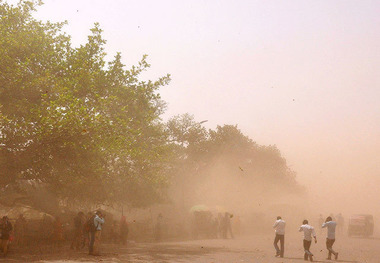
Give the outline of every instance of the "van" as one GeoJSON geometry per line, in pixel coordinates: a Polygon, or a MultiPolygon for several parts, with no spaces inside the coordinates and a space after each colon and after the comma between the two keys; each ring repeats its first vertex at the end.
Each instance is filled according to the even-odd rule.
{"type": "Polygon", "coordinates": [[[364,214],[360,214],[356,215],[352,215],[349,220],[348,231],[348,236],[363,236],[367,237],[373,235],[374,227],[374,220],[372,215],[364,214]]]}

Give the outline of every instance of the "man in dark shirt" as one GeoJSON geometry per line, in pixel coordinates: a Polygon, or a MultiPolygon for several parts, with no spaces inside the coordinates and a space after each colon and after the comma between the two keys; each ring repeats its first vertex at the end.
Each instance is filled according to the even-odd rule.
{"type": "Polygon", "coordinates": [[[9,221],[8,217],[6,216],[4,216],[1,221],[0,227],[1,231],[1,239],[0,237],[1,242],[1,246],[4,256],[6,256],[8,251],[8,245],[11,231],[13,230],[12,225],[9,221]]]}

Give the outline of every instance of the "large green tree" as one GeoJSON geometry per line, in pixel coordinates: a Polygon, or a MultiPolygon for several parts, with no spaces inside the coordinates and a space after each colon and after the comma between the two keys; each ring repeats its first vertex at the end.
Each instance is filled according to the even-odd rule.
{"type": "Polygon", "coordinates": [[[107,203],[123,203],[138,206],[147,205],[162,198],[162,190],[167,182],[167,170],[171,151],[160,119],[164,106],[158,93],[159,88],[169,82],[169,74],[155,81],[140,81],[140,74],[150,67],[144,56],[137,66],[128,69],[122,64],[121,55],[117,53],[112,61],[106,63],[104,47],[105,41],[102,37],[100,28],[98,24],[93,28],[87,42],[79,47],[72,47],[69,36],[61,30],[65,23],[44,23],[33,18],[33,12],[40,3],[35,1],[21,1],[16,7],[0,1],[0,140],[0,185],[10,187],[16,191],[22,191],[21,183],[32,182],[42,185],[55,195],[60,201],[65,203],[86,202],[94,204],[107,203]]]}

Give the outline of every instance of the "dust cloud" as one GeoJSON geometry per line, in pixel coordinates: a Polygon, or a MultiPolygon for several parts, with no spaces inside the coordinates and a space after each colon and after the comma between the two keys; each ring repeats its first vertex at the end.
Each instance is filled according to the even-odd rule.
{"type": "MultiPolygon", "coordinates": [[[[380,160],[376,148],[378,141],[365,138],[361,140],[351,141],[346,137],[338,138],[325,134],[319,136],[321,144],[302,141],[302,138],[284,143],[283,156],[295,171],[295,185],[289,186],[287,182],[281,182],[278,178],[251,174],[252,171],[244,167],[244,162],[238,162],[232,167],[225,165],[226,160],[220,160],[203,172],[206,176],[199,180],[181,181],[176,184],[177,189],[172,191],[172,198],[177,207],[187,210],[194,204],[205,204],[217,215],[219,210],[214,207],[221,207],[225,210],[238,216],[246,228],[246,233],[268,232],[272,231],[271,224],[279,214],[285,219],[295,232],[303,219],[307,218],[316,227],[318,227],[320,214],[324,218],[330,215],[336,216],[342,214],[346,233],[350,216],[358,214],[369,214],[374,216],[375,226],[375,235],[379,235],[380,215],[380,205],[378,201],[378,188],[380,184],[379,167],[380,160]],[[309,154],[300,154],[307,150],[309,154]],[[291,145],[291,150],[285,147],[291,145]]],[[[195,175],[188,174],[185,176],[190,177],[195,175]]]]}

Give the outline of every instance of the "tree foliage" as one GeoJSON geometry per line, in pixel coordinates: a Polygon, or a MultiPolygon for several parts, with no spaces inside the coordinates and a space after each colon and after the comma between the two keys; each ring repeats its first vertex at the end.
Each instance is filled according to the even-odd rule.
{"type": "Polygon", "coordinates": [[[87,42],[79,47],[72,47],[69,36],[61,30],[65,23],[45,23],[35,20],[32,15],[39,3],[34,1],[21,1],[16,7],[0,2],[0,118],[1,123],[0,166],[0,182],[1,186],[16,185],[21,181],[37,181],[47,186],[60,200],[99,203],[123,202],[138,206],[150,204],[161,196],[161,189],[167,182],[165,171],[170,154],[163,126],[159,120],[165,106],[158,93],[159,88],[169,83],[169,74],[155,81],[140,81],[140,74],[149,68],[145,55],[138,64],[127,70],[118,52],[111,62],[106,63],[102,31],[97,23],[92,30],[87,42]]]}
{"type": "Polygon", "coordinates": [[[259,145],[239,130],[236,125],[229,125],[217,126],[215,130],[207,130],[189,114],[175,116],[169,120],[167,127],[169,135],[178,147],[177,152],[181,152],[182,158],[178,159],[180,169],[175,181],[176,194],[184,199],[182,201],[184,206],[206,201],[221,204],[233,203],[239,200],[256,200],[260,198],[266,198],[275,192],[276,196],[288,193],[301,192],[302,190],[295,180],[295,172],[290,169],[276,146],[265,146],[259,145]]]}

